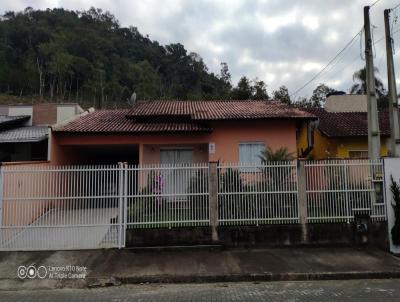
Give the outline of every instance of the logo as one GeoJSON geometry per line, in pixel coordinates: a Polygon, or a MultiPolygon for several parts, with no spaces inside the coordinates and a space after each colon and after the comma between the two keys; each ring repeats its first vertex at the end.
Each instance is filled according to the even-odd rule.
{"type": "Polygon", "coordinates": [[[17,274],[18,278],[23,279],[33,279],[37,278],[42,279],[46,278],[53,279],[82,279],[86,278],[87,272],[87,268],[84,266],[67,265],[65,266],[49,266],[47,267],[42,265],[40,266],[31,265],[29,266],[19,266],[17,269],[17,274]]]}
{"type": "Polygon", "coordinates": [[[19,266],[17,270],[17,276],[21,279],[33,279],[37,277],[38,278],[43,279],[47,277],[47,268],[44,266],[40,266],[37,268],[34,266],[32,265],[27,267],[23,266],[19,266]]]}
{"type": "Polygon", "coordinates": [[[18,266],[17,272],[17,276],[21,279],[25,279],[27,275],[27,268],[24,266],[20,266],[19,268],[18,266]]]}

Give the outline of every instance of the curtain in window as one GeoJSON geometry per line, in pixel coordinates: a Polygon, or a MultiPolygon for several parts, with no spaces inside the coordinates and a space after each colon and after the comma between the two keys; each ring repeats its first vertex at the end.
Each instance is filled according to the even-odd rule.
{"type": "Polygon", "coordinates": [[[242,143],[240,144],[239,145],[239,161],[242,163],[254,163],[258,164],[261,163],[261,157],[260,159],[261,152],[265,150],[265,144],[263,143],[242,143]]]}

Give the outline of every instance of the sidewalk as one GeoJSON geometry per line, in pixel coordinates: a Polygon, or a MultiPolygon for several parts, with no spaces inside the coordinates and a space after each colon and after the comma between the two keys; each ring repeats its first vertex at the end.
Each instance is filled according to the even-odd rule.
{"type": "Polygon", "coordinates": [[[350,248],[290,248],[246,250],[242,249],[228,250],[175,250],[165,251],[103,250],[41,252],[0,252],[0,290],[52,288],[71,287],[76,288],[115,285],[123,283],[168,282],[199,282],[305,280],[381,278],[400,278],[400,259],[380,250],[374,249],[368,249],[362,250],[350,248]],[[88,273],[85,279],[26,279],[22,280],[17,277],[17,268],[22,265],[27,266],[64,267],[70,265],[87,267],[88,273]]]}

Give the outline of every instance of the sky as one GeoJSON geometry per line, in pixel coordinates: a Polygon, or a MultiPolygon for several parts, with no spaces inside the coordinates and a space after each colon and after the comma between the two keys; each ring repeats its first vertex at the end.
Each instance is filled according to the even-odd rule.
{"type": "MultiPolygon", "coordinates": [[[[358,36],[353,42],[324,73],[298,93],[293,94],[317,73],[363,28],[363,6],[372,4],[375,0],[284,0],[118,0],[0,0],[0,14],[10,10],[19,11],[29,6],[35,9],[42,9],[60,7],[71,10],[86,10],[93,6],[111,12],[120,22],[121,26],[136,26],[142,34],[163,44],[182,43],[188,51],[198,53],[212,72],[219,74],[221,62],[227,62],[234,85],[244,75],[252,79],[257,78],[267,83],[269,92],[285,84],[294,98],[302,96],[309,97],[317,84],[324,83],[333,88],[347,92],[353,83],[353,73],[364,66],[363,53],[364,37],[358,36]]],[[[400,0],[379,0],[371,9],[371,20],[375,45],[374,64],[379,70],[378,76],[386,84],[386,60],[384,34],[383,9],[396,7],[400,0]]],[[[392,12],[392,22],[393,32],[399,30],[394,36],[395,56],[395,66],[400,71],[400,33],[400,18],[395,17],[400,14],[400,7],[392,12]]],[[[400,73],[397,77],[400,85],[400,73]]]]}

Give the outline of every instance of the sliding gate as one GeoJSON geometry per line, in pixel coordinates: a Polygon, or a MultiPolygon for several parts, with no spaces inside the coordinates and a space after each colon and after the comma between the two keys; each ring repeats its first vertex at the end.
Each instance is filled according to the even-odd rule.
{"type": "Polygon", "coordinates": [[[123,188],[123,169],[117,165],[75,166],[52,166],[45,164],[29,164],[21,165],[3,166],[0,171],[0,237],[0,250],[47,250],[88,249],[121,247],[125,245],[125,230],[123,226],[124,199],[123,188]]]}

